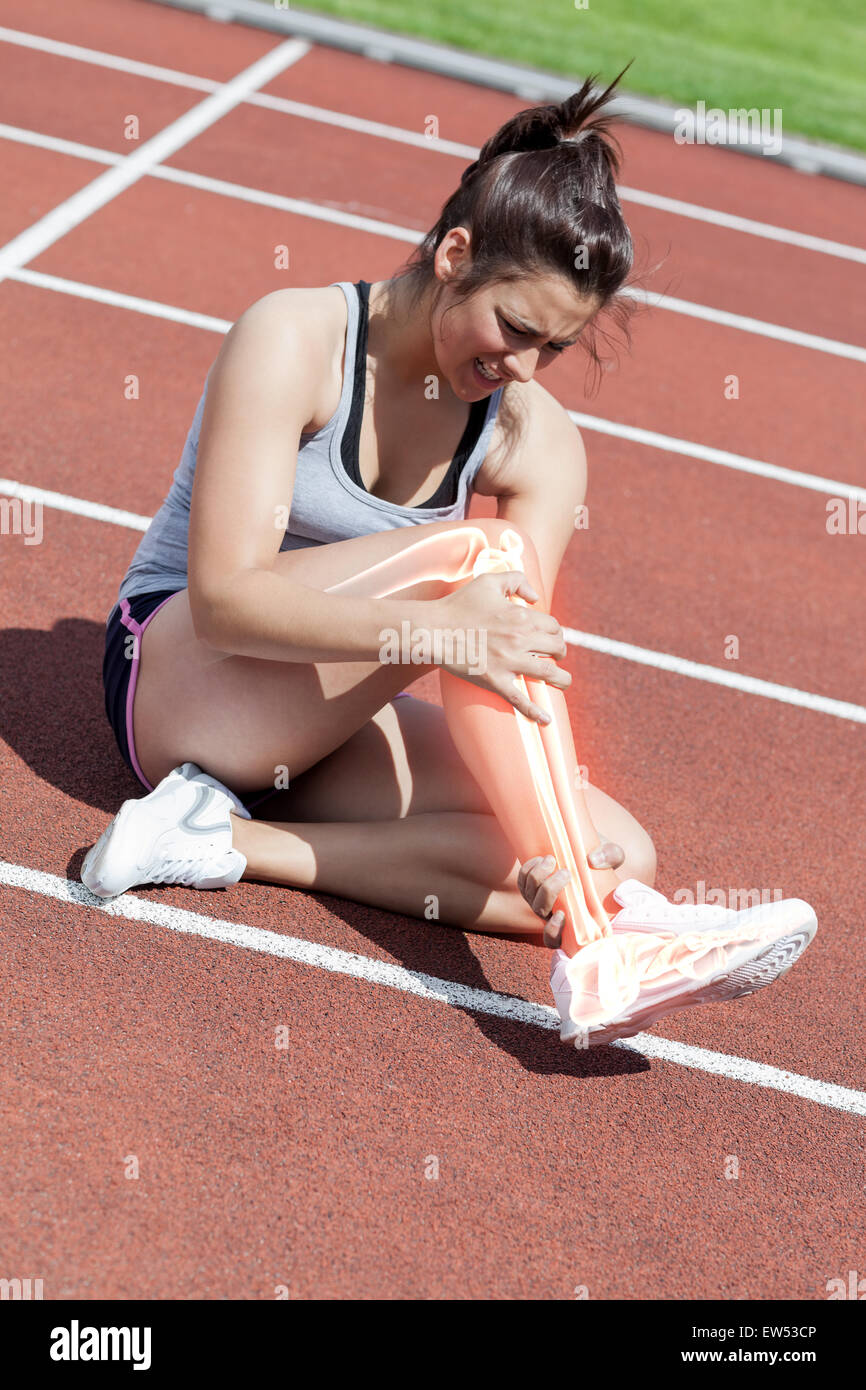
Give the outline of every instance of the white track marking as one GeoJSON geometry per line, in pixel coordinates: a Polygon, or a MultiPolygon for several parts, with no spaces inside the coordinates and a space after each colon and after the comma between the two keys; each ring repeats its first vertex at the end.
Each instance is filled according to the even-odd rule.
{"type": "MultiPolygon", "coordinates": [[[[562,633],[569,644],[667,671],[840,718],[866,724],[866,707],[724,670],[720,668],[597,635],[565,627],[562,633]]],[[[0,496],[12,496],[96,520],[146,532],[152,518],[28,485],[13,480],[0,478],[0,496]]]]}
{"type": "MultiPolygon", "coordinates": [[[[0,26],[0,41],[59,57],[178,86],[208,92],[217,91],[222,84],[216,81],[176,70],[77,45],[16,29],[0,26]]],[[[309,51],[310,46],[307,42],[304,51],[309,51]]]]}
{"type": "Polygon", "coordinates": [[[608,420],[569,409],[568,415],[579,427],[687,457],[692,457],[747,473],[837,497],[852,497],[866,502],[866,487],[832,480],[821,476],[787,468],[694,442],[684,440],[642,428],[608,420]]]}
{"type": "Polygon", "coordinates": [[[153,518],[83,499],[72,497],[52,491],[6,479],[0,477],[0,496],[15,497],[69,513],[143,532],[147,530],[153,518]]]}
{"type": "Polygon", "coordinates": [[[148,173],[163,160],[173,155],[227,113],[255,88],[270,81],[307,52],[310,46],[294,39],[280,44],[124,158],[121,163],[112,167],[58,205],[0,249],[0,279],[33,259],[148,173]]]}
{"type": "Polygon", "coordinates": [[[801,347],[861,362],[866,362],[866,347],[846,343],[747,316],[653,292],[625,286],[619,293],[654,309],[661,309],[801,347]]]}
{"type": "MultiPolygon", "coordinates": [[[[618,185],[620,199],[665,212],[819,253],[866,264],[866,249],[803,233],[647,191],[618,185]]],[[[471,162],[477,158],[479,149],[471,144],[426,136],[419,132],[290,99],[259,92],[246,97],[245,102],[297,117],[409,146],[428,149],[471,162]]],[[[221,85],[216,81],[157,65],[145,63],[11,29],[0,27],[0,40],[32,49],[193,90],[213,92],[221,85]]]]}
{"type": "MultiPolygon", "coordinates": [[[[269,955],[396,990],[436,1003],[512,1020],[517,1023],[550,1031],[559,1029],[559,1018],[555,1008],[421,973],[344,950],[146,900],[128,892],[107,902],[92,895],[81,883],[0,860],[0,883],[112,916],[269,955]]],[[[795,1095],[811,1103],[857,1115],[866,1115],[866,1093],[783,1070],[766,1064],[668,1040],[656,1034],[640,1033],[635,1038],[619,1040],[610,1045],[666,1062],[727,1077],[734,1081],[795,1095]]]]}
{"type": "Polygon", "coordinates": [[[731,230],[866,265],[866,249],[803,233],[661,195],[619,185],[617,190],[621,200],[649,207],[657,210],[722,227],[731,230]]]}
{"type": "Polygon", "coordinates": [[[23,128],[0,123],[0,138],[8,141],[54,152],[102,164],[116,166],[122,164],[127,155],[101,148],[87,145],[61,137],[46,135],[23,128]]]}
{"type": "Polygon", "coordinates": [[[804,691],[638,646],[567,627],[562,629],[565,640],[570,644],[658,669],[693,678],[806,709],[859,723],[866,723],[866,707],[804,691]]]}
{"type": "MultiPolygon", "coordinates": [[[[837,497],[866,501],[866,487],[847,483],[787,468],[694,442],[576,411],[570,410],[569,415],[578,427],[686,457],[691,457],[753,475],[837,497]]],[[[227,333],[232,325],[231,321],[41,272],[23,268],[8,275],[10,280],[155,317],[222,334],[227,333]]]]}
{"type": "Polygon", "coordinates": [[[167,166],[162,166],[151,171],[153,177],[237,200],[272,208],[312,220],[321,221],[414,245],[423,240],[423,234],[414,229],[400,227],[390,223],[344,210],[262,190],[167,166]]]}
{"type": "MultiPolygon", "coordinates": [[[[326,222],[409,244],[419,244],[425,233],[377,219],[195,173],[156,163],[164,154],[128,181],[147,175],[202,191],[284,211],[294,215],[326,222]]],[[[644,304],[649,308],[665,310],[796,346],[866,363],[866,348],[666,295],[626,287],[621,294],[644,304]]],[[[85,199],[84,209],[69,225],[50,237],[49,245],[101,206],[114,192],[86,207],[87,196],[102,185],[102,181],[115,177],[127,186],[124,172],[131,161],[145,154],[147,145],[135,154],[120,158],[111,151],[103,151],[103,161],[114,166],[110,174],[103,175],[50,213],[0,251],[0,278],[13,272],[4,270],[4,260],[20,242],[26,246],[29,237],[54,219],[62,219],[79,199],[85,199]]],[[[91,147],[79,147],[88,153],[79,155],[74,141],[62,152],[92,159],[97,152],[91,147]]],[[[18,139],[16,127],[0,127],[0,136],[18,139]]],[[[18,263],[22,265],[45,247],[39,247],[22,255],[18,263]]],[[[35,146],[40,142],[29,132],[24,132],[27,138],[22,142],[35,146]]],[[[52,136],[50,147],[60,152],[58,139],[52,136]]]]}
{"type": "Polygon", "coordinates": [[[222,334],[227,333],[233,325],[231,321],[112,290],[71,280],[27,268],[9,273],[7,279],[14,281],[143,314],[222,334]]]}

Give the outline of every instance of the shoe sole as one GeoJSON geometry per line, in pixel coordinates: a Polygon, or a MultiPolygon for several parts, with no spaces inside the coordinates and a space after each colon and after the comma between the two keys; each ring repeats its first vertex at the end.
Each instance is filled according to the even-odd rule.
{"type": "Polygon", "coordinates": [[[588,1047],[605,1045],[617,1039],[633,1036],[670,1014],[685,1008],[716,1002],[723,1002],[746,996],[775,981],[790,970],[814,937],[817,930],[817,918],[813,919],[759,950],[757,954],[731,969],[726,969],[702,984],[695,993],[650,1004],[643,1009],[603,1024],[593,1025],[587,1030],[577,1029],[576,1033],[561,1039],[579,1049],[579,1039],[585,1035],[588,1047]]]}

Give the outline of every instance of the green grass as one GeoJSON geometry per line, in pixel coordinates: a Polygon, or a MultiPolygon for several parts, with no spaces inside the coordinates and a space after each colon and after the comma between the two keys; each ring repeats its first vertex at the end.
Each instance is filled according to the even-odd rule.
{"type": "Polygon", "coordinates": [[[589,0],[589,9],[577,10],[571,0],[346,0],[319,0],[318,5],[298,7],[524,64],[578,79],[594,71],[609,82],[631,58],[635,60],[624,81],[625,90],[691,107],[702,98],[710,108],[781,108],[783,131],[866,151],[866,105],[863,74],[866,55],[866,8],[861,0],[688,0],[589,0]]]}

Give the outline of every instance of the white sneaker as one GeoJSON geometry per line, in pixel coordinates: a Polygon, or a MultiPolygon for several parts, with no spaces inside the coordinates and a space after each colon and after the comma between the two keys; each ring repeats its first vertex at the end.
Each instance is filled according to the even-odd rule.
{"type": "Polygon", "coordinates": [[[572,957],[557,949],[551,960],[551,986],[561,1021],[560,1038],[580,1049],[631,1036],[678,1009],[745,996],[770,983],[789,970],[814,937],[818,925],[814,911],[806,901],[794,898],[736,912],[717,905],[672,905],[660,893],[635,880],[625,880],[613,893],[624,909],[611,921],[612,934],[584,946],[572,957]]]}
{"type": "Polygon", "coordinates": [[[658,890],[633,878],[620,882],[612,895],[622,908],[609,922],[613,931],[673,932],[677,934],[718,928],[734,921],[739,915],[736,910],[714,904],[673,904],[658,890]]]}
{"type": "Polygon", "coordinates": [[[201,889],[222,887],[238,882],[246,866],[246,857],[233,847],[229,812],[233,810],[247,819],[251,818],[234,793],[189,761],[171,771],[152,792],[140,799],[127,800],[83,861],[80,874],[82,882],[96,897],[111,898],[140,883],[174,883],[201,889]]]}

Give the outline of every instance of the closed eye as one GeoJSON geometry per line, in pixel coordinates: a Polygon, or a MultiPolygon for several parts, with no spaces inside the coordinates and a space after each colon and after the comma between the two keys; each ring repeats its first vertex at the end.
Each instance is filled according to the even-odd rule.
{"type": "MultiPolygon", "coordinates": [[[[518,337],[533,336],[517,326],[512,324],[500,315],[500,321],[509,332],[518,337]]],[[[562,353],[569,344],[557,344],[551,343],[547,345],[550,350],[558,354],[562,353]]]]}

